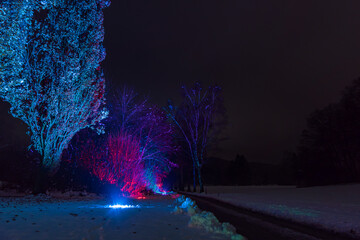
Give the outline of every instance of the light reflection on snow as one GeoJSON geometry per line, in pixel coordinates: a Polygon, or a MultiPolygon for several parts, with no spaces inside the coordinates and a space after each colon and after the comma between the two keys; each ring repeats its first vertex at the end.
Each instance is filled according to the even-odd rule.
{"type": "Polygon", "coordinates": [[[269,204],[269,209],[271,209],[280,212],[284,214],[288,214],[293,215],[311,217],[316,217],[318,216],[320,212],[315,210],[299,208],[300,207],[290,207],[285,205],[279,204],[271,204],[270,206],[269,204]]]}
{"type": "Polygon", "coordinates": [[[117,204],[113,205],[107,205],[106,208],[118,209],[122,209],[135,208],[140,208],[140,206],[138,205],[128,205],[117,204]]]}

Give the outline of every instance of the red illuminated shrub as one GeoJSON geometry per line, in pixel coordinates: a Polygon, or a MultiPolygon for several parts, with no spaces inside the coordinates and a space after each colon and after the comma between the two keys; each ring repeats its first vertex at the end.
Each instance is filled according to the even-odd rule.
{"type": "Polygon", "coordinates": [[[168,121],[166,115],[158,108],[154,106],[150,106],[146,101],[135,101],[134,91],[125,90],[119,94],[119,103],[113,107],[111,122],[107,124],[111,126],[112,132],[101,143],[97,142],[96,145],[91,139],[83,148],[80,159],[81,164],[91,171],[96,176],[101,180],[117,186],[124,192],[136,196],[140,195],[143,190],[150,190],[157,193],[163,193],[162,182],[169,172],[171,168],[177,166],[169,160],[170,156],[176,149],[173,143],[173,127],[168,121]]]}

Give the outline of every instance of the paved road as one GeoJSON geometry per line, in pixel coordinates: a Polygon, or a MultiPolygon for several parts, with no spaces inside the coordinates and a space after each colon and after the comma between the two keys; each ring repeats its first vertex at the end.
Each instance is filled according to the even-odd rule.
{"type": "Polygon", "coordinates": [[[223,237],[215,234],[208,233],[201,229],[189,228],[187,225],[190,218],[186,215],[176,215],[172,214],[174,200],[169,198],[160,198],[140,200],[128,200],[124,199],[116,201],[92,200],[88,201],[60,200],[45,200],[30,198],[0,198],[0,240],[7,240],[24,239],[28,240],[37,239],[72,239],[83,240],[87,239],[108,240],[114,240],[118,239],[125,240],[144,240],[148,239],[161,240],[200,240],[223,239],[223,237]],[[114,209],[108,208],[105,206],[117,203],[135,206],[135,208],[121,209],[114,209]]]}

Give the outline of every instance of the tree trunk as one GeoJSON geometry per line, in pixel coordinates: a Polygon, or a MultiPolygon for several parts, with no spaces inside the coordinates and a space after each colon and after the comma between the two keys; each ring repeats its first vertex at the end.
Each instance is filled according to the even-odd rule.
{"type": "MultiPolygon", "coordinates": [[[[199,188],[200,192],[200,193],[204,191],[202,180],[201,172],[201,168],[198,156],[197,157],[197,152],[196,150],[194,156],[193,161],[193,165],[194,169],[197,169],[195,170],[194,171],[195,174],[196,170],[197,170],[199,184],[200,190],[199,188]]],[[[195,186],[194,188],[194,192],[196,192],[195,186]]],[[[196,181],[195,180],[194,178],[194,185],[196,181]]],[[[195,175],[194,176],[195,178],[195,175]]]]}
{"type": "Polygon", "coordinates": [[[181,163],[180,168],[180,184],[179,189],[180,191],[184,191],[185,187],[184,186],[184,175],[183,170],[184,172],[183,166],[181,163]]]}
{"type": "Polygon", "coordinates": [[[196,192],[196,171],[195,160],[193,163],[193,192],[196,192]]]}
{"type": "Polygon", "coordinates": [[[200,193],[204,192],[204,188],[202,178],[201,171],[201,167],[199,166],[197,166],[198,172],[199,186],[200,190],[199,188],[200,193]]]}
{"type": "Polygon", "coordinates": [[[37,174],[35,180],[33,188],[33,194],[37,195],[42,193],[45,194],[47,189],[48,189],[49,177],[49,169],[45,167],[44,166],[42,162],[41,162],[39,167],[38,168],[37,174]]]}

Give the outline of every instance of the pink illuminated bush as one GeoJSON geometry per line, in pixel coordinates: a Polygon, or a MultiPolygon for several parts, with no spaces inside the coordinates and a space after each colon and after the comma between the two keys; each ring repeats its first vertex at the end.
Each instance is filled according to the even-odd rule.
{"type": "Polygon", "coordinates": [[[133,195],[138,195],[141,190],[145,189],[146,186],[143,180],[144,165],[141,161],[140,141],[134,137],[124,132],[120,132],[120,133],[109,135],[105,142],[101,144],[96,144],[92,141],[90,141],[86,144],[86,148],[82,152],[80,162],[83,166],[90,170],[92,174],[99,178],[101,180],[117,186],[124,192],[133,195]]]}
{"type": "Polygon", "coordinates": [[[172,167],[177,166],[168,159],[176,149],[173,143],[173,135],[174,129],[167,119],[166,115],[158,108],[154,106],[150,106],[146,101],[135,101],[134,92],[125,90],[119,94],[119,105],[114,107],[116,115],[111,118],[113,122],[108,124],[111,128],[112,132],[104,139],[95,143],[91,139],[83,146],[80,159],[80,164],[86,168],[94,175],[102,181],[118,186],[121,191],[132,196],[139,196],[143,191],[148,190],[162,194],[165,192],[163,188],[163,180],[170,171],[172,167]]]}

